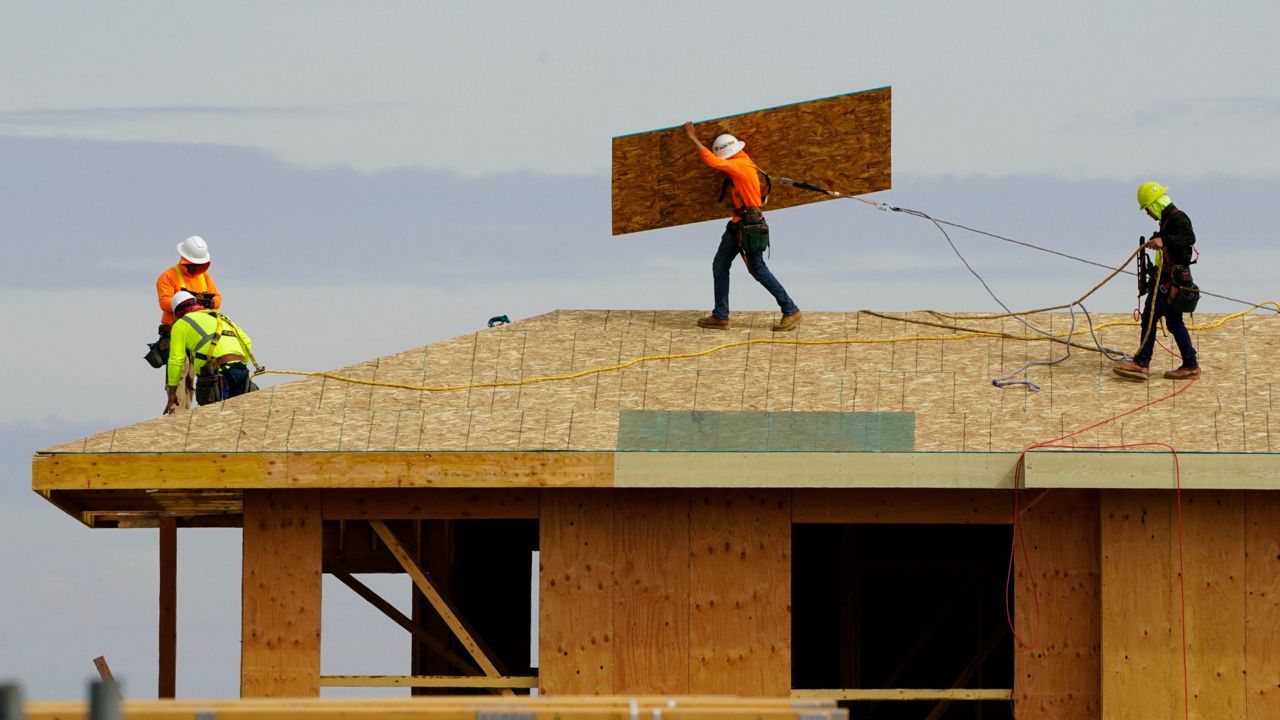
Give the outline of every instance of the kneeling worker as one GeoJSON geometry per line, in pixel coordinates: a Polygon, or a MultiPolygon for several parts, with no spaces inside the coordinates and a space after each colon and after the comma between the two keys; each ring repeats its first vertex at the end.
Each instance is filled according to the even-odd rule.
{"type": "Polygon", "coordinates": [[[771,327],[775,331],[790,331],[801,321],[802,313],[764,262],[764,250],[768,245],[768,228],[761,209],[763,202],[758,168],[744,151],[745,143],[728,134],[721,135],[714,141],[712,150],[708,150],[698,138],[693,123],[687,122],[682,126],[696,147],[703,162],[728,176],[725,187],[729,192],[735,214],[728,223],[712,263],[714,295],[714,308],[711,314],[697,320],[697,326],[705,328],[725,328],[729,326],[729,291],[730,267],[735,257],[741,253],[750,275],[769,291],[779,305],[783,317],[771,327]]]}
{"type": "Polygon", "coordinates": [[[252,362],[251,339],[226,316],[202,306],[197,298],[188,291],[179,291],[172,296],[171,306],[175,319],[172,329],[167,368],[167,401],[164,414],[169,414],[179,407],[177,392],[184,363],[189,359],[196,374],[196,398],[201,406],[243,394],[255,388],[251,382],[248,362],[252,362]]]}

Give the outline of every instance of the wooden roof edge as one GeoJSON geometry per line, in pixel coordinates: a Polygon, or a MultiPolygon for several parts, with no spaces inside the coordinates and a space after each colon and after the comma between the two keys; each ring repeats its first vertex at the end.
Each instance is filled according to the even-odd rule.
{"type": "MultiPolygon", "coordinates": [[[[211,490],[357,488],[920,488],[1011,489],[1019,452],[635,452],[593,451],[415,452],[124,453],[34,455],[31,486],[47,498],[52,490],[211,490]]],[[[1179,453],[1179,478],[1167,452],[1028,452],[1023,483],[1029,488],[1173,489],[1177,481],[1183,489],[1280,489],[1280,453],[1179,453]]]]}

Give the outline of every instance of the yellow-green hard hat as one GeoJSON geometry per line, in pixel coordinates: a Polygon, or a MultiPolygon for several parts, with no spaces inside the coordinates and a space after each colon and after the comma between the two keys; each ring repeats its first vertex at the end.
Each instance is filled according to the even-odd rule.
{"type": "Polygon", "coordinates": [[[1149,181],[1141,184],[1137,191],[1137,201],[1140,209],[1147,209],[1156,201],[1166,194],[1168,188],[1154,181],[1149,181]]]}

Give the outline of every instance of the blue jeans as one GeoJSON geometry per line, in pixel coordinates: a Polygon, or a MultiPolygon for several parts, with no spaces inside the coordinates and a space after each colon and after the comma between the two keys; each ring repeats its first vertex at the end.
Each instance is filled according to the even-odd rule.
{"type": "Polygon", "coordinates": [[[712,314],[720,319],[729,319],[729,291],[730,269],[735,257],[743,253],[749,274],[769,291],[777,302],[783,315],[792,315],[800,310],[788,295],[782,285],[771,272],[765,262],[763,252],[744,253],[740,247],[738,239],[739,224],[731,221],[727,225],[712,263],[714,291],[714,308],[712,314]]]}
{"type": "Polygon", "coordinates": [[[1170,310],[1168,306],[1168,293],[1158,289],[1153,295],[1148,297],[1142,312],[1142,334],[1143,344],[1134,358],[1135,364],[1145,367],[1150,366],[1156,339],[1156,330],[1148,327],[1148,323],[1154,323],[1162,317],[1165,321],[1165,327],[1173,335],[1182,359],[1181,368],[1198,368],[1197,354],[1183,318],[1183,313],[1170,310]],[[1152,313],[1151,302],[1156,304],[1152,313]]]}

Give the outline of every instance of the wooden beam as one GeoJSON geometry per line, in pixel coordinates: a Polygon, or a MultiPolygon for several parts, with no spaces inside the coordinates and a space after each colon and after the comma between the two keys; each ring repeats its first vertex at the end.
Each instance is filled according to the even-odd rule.
{"type": "Polygon", "coordinates": [[[347,586],[397,624],[412,634],[418,641],[427,646],[459,671],[473,676],[478,675],[481,671],[465,659],[450,650],[424,628],[417,624],[370,588],[348,573],[334,571],[331,575],[347,586]]]}
{"type": "MultiPolygon", "coordinates": [[[[1025,481],[1027,488],[1092,488],[1172,490],[1175,484],[1173,458],[1168,452],[1035,451],[1027,453],[1025,481]]],[[[1280,455],[1255,453],[1179,453],[1182,490],[1280,489],[1280,455]]]]}
{"type": "Polygon", "coordinates": [[[159,540],[158,680],[158,698],[174,698],[176,693],[177,563],[177,525],[174,517],[161,518],[158,534],[159,540]]]}
{"type": "Polygon", "coordinates": [[[479,641],[449,604],[440,594],[401,542],[381,520],[372,520],[370,523],[378,535],[401,564],[414,583],[445,621],[463,646],[484,672],[487,677],[498,677],[504,675],[480,646],[479,641]]]}
{"type": "Polygon", "coordinates": [[[933,490],[905,488],[878,489],[797,489],[793,491],[793,519],[795,523],[864,524],[1010,524],[1012,516],[1011,495],[1005,491],[953,489],[933,490]]]}
{"type": "Polygon", "coordinates": [[[319,694],[322,573],[322,544],[319,493],[295,490],[249,490],[244,495],[245,517],[243,543],[241,697],[313,697],[319,694]]]}
{"type": "Polygon", "coordinates": [[[1252,492],[1245,495],[1245,581],[1247,590],[1246,623],[1246,653],[1247,681],[1246,716],[1250,718],[1265,717],[1280,706],[1280,626],[1280,517],[1280,493],[1252,492]]]}
{"type": "Polygon", "coordinates": [[[32,462],[33,490],[157,489],[378,488],[427,487],[438,488],[607,487],[613,484],[612,452],[272,452],[268,453],[90,453],[35,455],[32,462]]]}
{"type": "Polygon", "coordinates": [[[940,700],[963,701],[1008,701],[1012,695],[1012,689],[792,689],[791,698],[802,699],[827,699],[839,701],[923,701],[940,700]]]}
{"type": "Polygon", "coordinates": [[[538,681],[537,676],[501,676],[497,677],[479,676],[445,676],[439,675],[417,676],[370,676],[348,675],[323,675],[320,684],[327,687],[410,687],[467,689],[478,688],[536,688],[538,681]]]}
{"type": "Polygon", "coordinates": [[[408,519],[414,520],[457,519],[536,519],[538,515],[539,491],[534,489],[382,489],[378,490],[330,489],[323,491],[323,518],[330,519],[365,520],[376,519],[385,520],[408,519]]]}
{"type": "Polygon", "coordinates": [[[614,483],[617,487],[748,488],[926,488],[1011,489],[1018,453],[961,453],[715,452],[619,452],[615,457],[614,483]]]}

